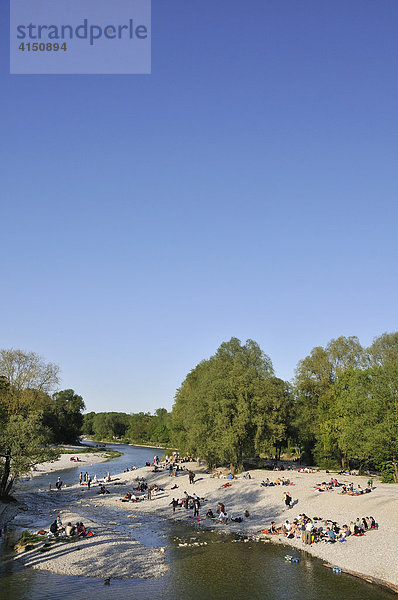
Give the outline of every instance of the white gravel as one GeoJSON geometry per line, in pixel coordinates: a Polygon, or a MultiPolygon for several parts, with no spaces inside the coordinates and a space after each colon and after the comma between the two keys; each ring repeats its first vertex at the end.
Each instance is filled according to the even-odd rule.
{"type": "MultiPolygon", "coordinates": [[[[192,511],[178,508],[174,516],[170,504],[172,498],[183,497],[185,490],[206,499],[201,508],[201,516],[211,507],[214,512],[218,502],[222,501],[233,516],[243,516],[245,509],[250,510],[250,517],[242,522],[220,525],[206,519],[200,521],[199,526],[247,535],[257,534],[262,529],[268,528],[273,519],[279,524],[287,519],[291,521],[301,513],[335,521],[341,525],[357,518],[373,515],[380,529],[371,531],[362,537],[349,536],[347,543],[303,545],[300,540],[289,540],[281,536],[271,536],[273,542],[284,543],[305,550],[329,563],[360,574],[373,577],[398,586],[397,552],[398,548],[398,486],[383,484],[375,480],[375,489],[369,494],[354,497],[340,494],[338,489],[320,493],[314,491],[315,484],[329,479],[330,475],[323,472],[309,474],[292,471],[272,472],[256,470],[251,472],[252,479],[237,478],[228,489],[221,486],[228,480],[209,477],[197,463],[189,463],[189,467],[197,472],[197,482],[190,486],[187,474],[172,478],[164,471],[155,473],[148,467],[121,474],[107,486],[111,494],[98,496],[98,487],[94,486],[89,490],[74,486],[56,496],[43,491],[36,506],[31,501],[31,518],[39,517],[39,507],[43,500],[60,502],[59,509],[71,510],[75,513],[62,512],[62,522],[84,520],[86,525],[87,518],[79,518],[78,504],[90,499],[92,526],[95,536],[72,544],[58,544],[48,552],[40,554],[35,550],[16,556],[27,565],[49,570],[55,573],[99,577],[150,577],[163,575],[166,570],[165,555],[161,549],[148,548],[126,536],[121,535],[109,525],[105,527],[96,523],[96,515],[100,515],[102,507],[110,506],[137,516],[142,513],[192,523],[192,511]],[[166,489],[153,499],[137,503],[119,501],[128,490],[139,495],[134,489],[136,476],[146,478],[151,485],[156,483],[166,489]],[[279,474],[289,478],[295,486],[261,487],[260,482],[265,479],[275,480],[279,474]],[[285,509],[282,493],[288,489],[297,502],[292,510],[285,509]],[[179,489],[170,490],[175,483],[179,489]]],[[[350,482],[365,487],[367,478],[338,476],[339,481],[350,482]]]]}

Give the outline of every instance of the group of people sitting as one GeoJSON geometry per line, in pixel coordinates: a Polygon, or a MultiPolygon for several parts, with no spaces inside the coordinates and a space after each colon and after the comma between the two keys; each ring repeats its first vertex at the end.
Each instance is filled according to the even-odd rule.
{"type": "MultiPolygon", "coordinates": [[[[146,499],[151,500],[160,491],[164,489],[157,485],[150,486],[143,478],[136,478],[137,486],[133,489],[140,492],[144,492],[145,495],[137,496],[129,491],[124,495],[124,497],[119,499],[119,501],[126,502],[139,502],[146,499]]],[[[108,492],[100,492],[98,493],[110,493],[108,492]]]]}
{"type": "Polygon", "coordinates": [[[300,539],[306,544],[310,544],[318,542],[334,543],[337,541],[344,542],[349,535],[360,536],[364,535],[366,531],[379,528],[373,516],[368,517],[358,518],[351,522],[340,527],[337,522],[322,519],[318,517],[311,518],[304,514],[302,514],[291,522],[286,520],[279,528],[273,520],[269,528],[261,531],[263,533],[282,535],[290,539],[296,538],[300,539]]]}
{"type": "Polygon", "coordinates": [[[177,507],[178,508],[193,509],[194,513],[194,517],[198,517],[201,504],[205,499],[203,498],[199,498],[196,494],[190,495],[184,490],[184,497],[179,499],[173,498],[170,504],[173,508],[173,512],[174,514],[177,507]]]}
{"type": "Polygon", "coordinates": [[[324,491],[333,490],[334,488],[341,487],[344,485],[335,478],[331,477],[331,478],[328,482],[324,481],[321,483],[316,485],[315,487],[315,491],[324,491]]]}
{"type": "Polygon", "coordinates": [[[142,497],[138,497],[134,494],[133,494],[129,491],[122,497],[124,498],[120,498],[119,501],[124,502],[139,502],[143,499],[142,497]]]}
{"type": "Polygon", "coordinates": [[[268,477],[267,479],[262,481],[260,485],[264,487],[280,485],[294,485],[290,480],[283,477],[279,477],[274,481],[276,482],[270,481],[268,477]]]}
{"type": "MultiPolygon", "coordinates": [[[[230,480],[237,479],[237,477],[232,474],[232,471],[227,474],[226,474],[221,471],[210,473],[208,471],[204,471],[209,474],[210,474],[210,478],[226,479],[230,480]]],[[[247,476],[251,474],[246,473],[246,474],[242,476],[245,478],[251,478],[251,476],[249,477],[247,476]]]]}
{"type": "Polygon", "coordinates": [[[356,488],[352,482],[348,484],[343,483],[339,482],[336,478],[331,477],[330,481],[326,482],[326,481],[316,485],[314,489],[319,492],[332,490],[336,488],[341,488],[341,494],[356,495],[361,495],[365,493],[370,493],[373,488],[373,481],[371,478],[368,482],[366,488],[362,488],[359,484],[356,488]]]}
{"type": "Polygon", "coordinates": [[[245,518],[249,518],[250,512],[246,509],[244,512],[244,518],[240,516],[235,518],[230,514],[226,511],[225,505],[220,501],[217,506],[216,514],[215,516],[213,512],[210,508],[205,517],[210,518],[215,520],[219,523],[223,524],[227,524],[230,522],[238,522],[238,523],[242,522],[245,518]]]}
{"type": "MultiPolygon", "coordinates": [[[[173,498],[170,504],[172,507],[174,514],[177,508],[193,509],[193,517],[199,517],[200,508],[202,503],[206,501],[205,498],[199,498],[197,494],[189,495],[185,490],[184,497],[179,499],[173,498]]],[[[226,524],[231,521],[236,522],[243,522],[243,517],[232,518],[232,515],[227,512],[224,503],[219,502],[217,506],[216,513],[214,513],[212,509],[209,509],[206,514],[206,518],[211,519],[222,524],[226,524]]],[[[244,514],[245,518],[249,518],[249,512],[247,509],[244,514]]]]}
{"type": "Polygon", "coordinates": [[[59,514],[57,518],[49,527],[49,536],[57,538],[61,535],[67,537],[89,537],[94,536],[92,532],[84,526],[83,522],[77,522],[74,526],[69,521],[65,527],[63,524],[59,514]]]}
{"type": "Polygon", "coordinates": [[[369,480],[366,487],[362,488],[359,484],[355,489],[353,483],[347,484],[349,485],[342,485],[341,493],[349,495],[356,496],[364,494],[369,493],[373,490],[373,481],[369,480]]]}
{"type": "Polygon", "coordinates": [[[160,461],[159,456],[155,455],[152,464],[148,460],[144,465],[148,467],[153,466],[153,472],[159,472],[163,470],[167,470],[169,472],[169,476],[176,476],[182,471],[187,469],[182,465],[185,463],[194,461],[194,459],[188,455],[181,457],[177,452],[173,452],[172,456],[166,455],[163,461],[160,461]]]}
{"type": "Polygon", "coordinates": [[[183,464],[181,463],[195,462],[195,459],[188,454],[184,455],[185,456],[180,456],[178,452],[174,451],[172,456],[166,455],[165,454],[164,460],[165,464],[167,464],[171,462],[174,463],[178,463],[183,464]]]}

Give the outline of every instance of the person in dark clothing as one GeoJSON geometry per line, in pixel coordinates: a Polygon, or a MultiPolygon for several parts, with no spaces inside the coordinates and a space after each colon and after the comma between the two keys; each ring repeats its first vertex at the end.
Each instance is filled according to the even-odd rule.
{"type": "Polygon", "coordinates": [[[279,532],[277,527],[274,521],[272,521],[270,529],[270,533],[274,534],[278,534],[279,532]]]}
{"type": "Polygon", "coordinates": [[[291,508],[291,503],[292,499],[289,493],[287,492],[285,492],[284,495],[284,501],[287,508],[291,508]]]}
{"type": "Polygon", "coordinates": [[[190,497],[185,490],[184,495],[185,493],[184,504],[185,508],[188,509],[189,507],[189,503],[190,497]]]}
{"type": "Polygon", "coordinates": [[[195,498],[194,501],[194,517],[197,516],[199,516],[200,502],[198,498],[195,498]]]}
{"type": "Polygon", "coordinates": [[[169,504],[172,505],[173,509],[173,513],[175,513],[176,507],[178,507],[178,500],[177,500],[174,498],[173,498],[171,503],[169,504]]]}
{"type": "Polygon", "coordinates": [[[86,529],[83,523],[81,522],[76,524],[76,535],[84,537],[86,534],[86,529]]]}
{"type": "Polygon", "coordinates": [[[57,520],[56,520],[52,523],[51,524],[49,529],[51,534],[52,533],[56,538],[58,535],[58,527],[57,520]]]}

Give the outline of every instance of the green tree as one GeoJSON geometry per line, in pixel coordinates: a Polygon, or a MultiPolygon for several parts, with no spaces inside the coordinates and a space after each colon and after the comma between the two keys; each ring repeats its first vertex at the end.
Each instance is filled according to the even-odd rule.
{"type": "Polygon", "coordinates": [[[48,447],[50,432],[44,428],[39,414],[29,414],[27,417],[19,415],[12,415],[7,421],[3,421],[0,433],[0,499],[5,499],[11,494],[12,488],[17,477],[27,472],[36,464],[48,460],[55,460],[59,454],[57,450],[48,447]]]}
{"type": "Polygon", "coordinates": [[[28,470],[38,462],[54,459],[58,453],[47,446],[50,440],[51,432],[43,424],[43,412],[51,406],[52,400],[48,393],[58,382],[58,367],[50,363],[46,364],[36,353],[24,353],[18,350],[0,350],[0,497],[4,498],[10,495],[14,483],[17,477],[28,470]]]}
{"type": "Polygon", "coordinates": [[[376,366],[366,369],[348,369],[338,376],[328,396],[324,396],[321,401],[328,405],[320,409],[323,418],[318,420],[319,428],[315,450],[318,459],[325,462],[332,457],[339,459],[344,467],[354,460],[362,467],[379,467],[388,461],[392,464],[394,471],[394,480],[398,481],[397,459],[398,455],[398,364],[388,363],[383,366],[376,366]]]}
{"type": "Polygon", "coordinates": [[[388,363],[398,363],[398,332],[394,332],[392,333],[384,333],[374,339],[372,344],[368,349],[369,361],[371,365],[382,366],[388,363]]]}
{"type": "Polygon", "coordinates": [[[236,471],[242,468],[244,456],[251,456],[268,442],[275,448],[279,447],[286,435],[288,410],[283,406],[287,398],[284,382],[273,377],[274,373],[270,358],[264,354],[256,342],[249,340],[243,345],[237,338],[233,338],[228,342],[224,342],[211,358],[200,363],[189,373],[181,386],[177,391],[172,412],[172,438],[180,448],[203,457],[211,467],[218,462],[229,463],[236,471]]]}
{"type": "Polygon", "coordinates": [[[388,362],[381,367],[376,367],[371,371],[372,381],[371,391],[370,416],[371,430],[367,439],[369,450],[369,455],[379,464],[386,461],[391,461],[394,471],[394,481],[398,483],[398,362],[388,362]]]}
{"type": "Polygon", "coordinates": [[[57,392],[53,394],[53,403],[50,410],[46,414],[47,420],[43,421],[52,429],[53,437],[56,443],[75,443],[79,438],[82,432],[83,418],[82,412],[85,408],[83,398],[70,389],[57,392]]]}
{"type": "Polygon", "coordinates": [[[126,413],[110,412],[96,413],[93,419],[94,438],[98,440],[106,440],[119,439],[124,437],[128,428],[129,422],[129,417],[126,413]]]}
{"type": "Polygon", "coordinates": [[[158,408],[155,412],[151,419],[150,426],[148,432],[148,440],[154,443],[164,444],[168,444],[170,441],[170,434],[169,429],[171,416],[166,409],[162,408],[158,408]]]}
{"type": "Polygon", "coordinates": [[[276,377],[272,377],[262,382],[261,389],[257,395],[257,401],[253,411],[254,412],[255,434],[255,449],[258,454],[270,454],[275,453],[275,459],[279,460],[281,455],[282,447],[287,445],[288,439],[294,435],[293,427],[294,417],[294,399],[291,386],[286,382],[276,377]]]}
{"type": "Polygon", "coordinates": [[[366,366],[366,354],[357,337],[340,337],[332,340],[324,347],[315,347],[307,357],[299,362],[296,370],[295,383],[296,428],[298,432],[299,442],[304,450],[307,460],[311,460],[314,455],[320,462],[338,460],[338,453],[333,430],[329,428],[330,423],[329,414],[333,410],[332,395],[333,387],[338,377],[348,369],[359,369],[366,366]]]}
{"type": "Polygon", "coordinates": [[[134,443],[143,443],[151,441],[149,435],[152,419],[150,413],[139,412],[139,413],[129,415],[128,428],[126,432],[126,436],[134,443]]]}
{"type": "Polygon", "coordinates": [[[91,437],[94,435],[94,422],[95,412],[92,411],[83,415],[83,417],[82,434],[86,436],[91,437]]]}

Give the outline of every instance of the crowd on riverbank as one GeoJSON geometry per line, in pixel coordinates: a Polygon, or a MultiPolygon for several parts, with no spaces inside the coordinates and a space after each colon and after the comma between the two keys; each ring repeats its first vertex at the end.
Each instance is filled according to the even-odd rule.
{"type": "MultiPolygon", "coordinates": [[[[226,471],[211,473],[197,463],[180,464],[171,478],[169,469],[160,462],[96,482],[89,488],[78,484],[56,494],[68,507],[72,498],[75,506],[80,502],[90,501],[93,515],[109,506],[138,514],[148,514],[193,524],[197,527],[247,536],[266,537],[277,543],[284,543],[306,551],[344,569],[374,577],[398,586],[398,577],[395,558],[398,548],[396,532],[398,528],[398,487],[372,481],[372,492],[353,496],[341,493],[343,486],[365,489],[369,485],[368,478],[343,474],[340,479],[341,486],[331,486],[323,493],[315,492],[327,479],[325,472],[300,472],[292,470],[284,475],[270,471],[254,470],[236,477],[226,471]],[[292,500],[288,507],[285,495],[287,491],[292,500]]],[[[61,573],[69,573],[68,559],[64,565],[52,562],[49,557],[41,567],[61,573]]],[[[110,526],[106,532],[108,541],[112,540],[112,552],[116,551],[120,539],[110,526]]],[[[68,509],[62,517],[70,521],[68,509]]],[[[80,515],[76,514],[75,523],[82,520],[80,515]]],[[[92,552],[95,561],[96,550],[93,545],[92,552]]]]}

